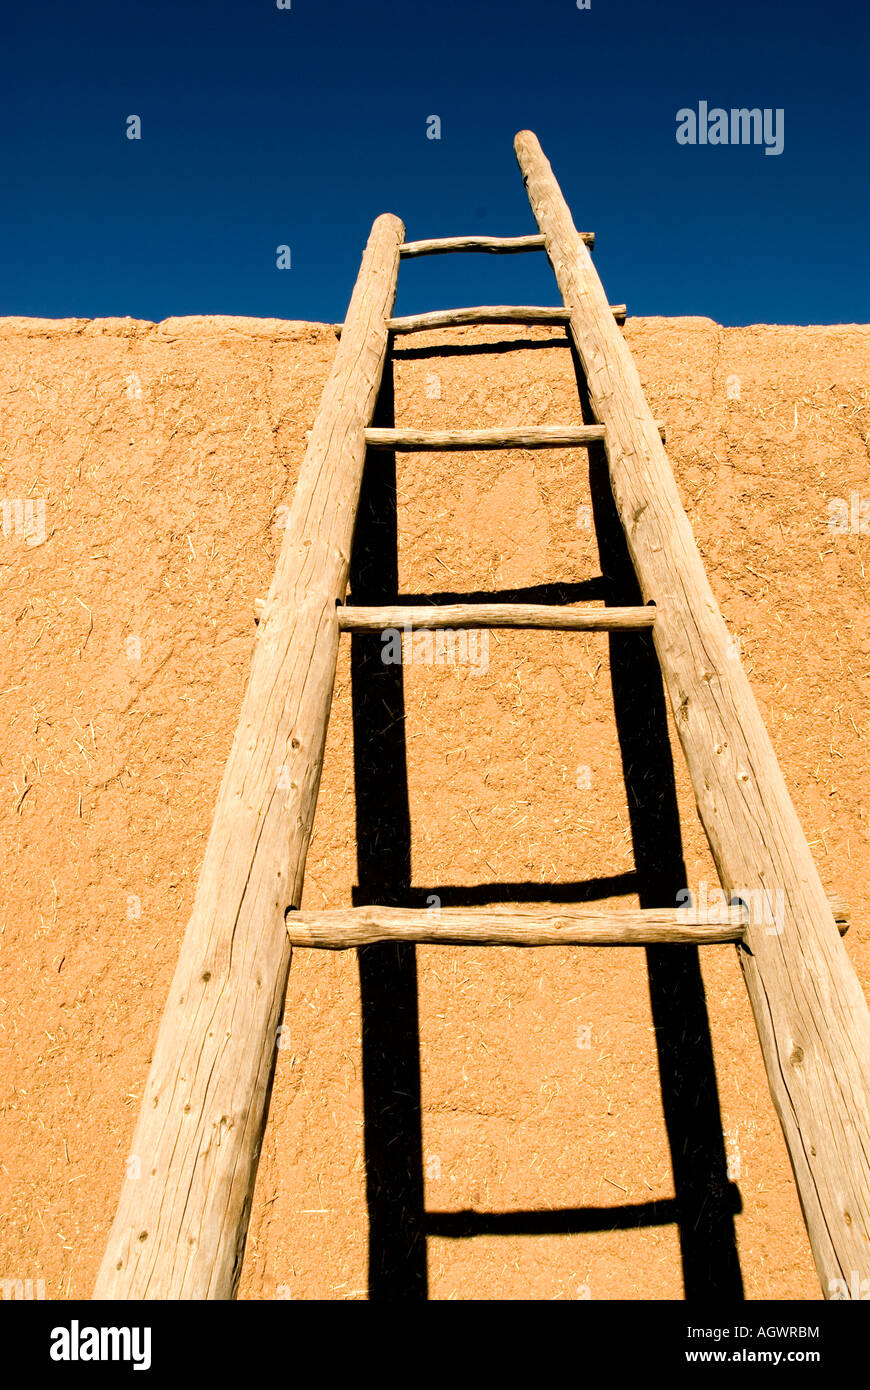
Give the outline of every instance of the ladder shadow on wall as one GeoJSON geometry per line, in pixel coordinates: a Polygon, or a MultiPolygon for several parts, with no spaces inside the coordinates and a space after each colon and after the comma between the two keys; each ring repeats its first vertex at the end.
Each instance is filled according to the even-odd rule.
{"type": "MultiPolygon", "coordinates": [[[[741,1198],[728,1177],[712,1045],[697,947],[681,945],[645,949],[664,1116],[671,1155],[675,1198],[621,1207],[515,1212],[427,1212],[425,1208],[416,954],[414,946],[388,943],[358,951],[361,994],[364,1136],[369,1234],[369,1295],[372,1300],[425,1300],[428,1295],[426,1238],[432,1236],[570,1234],[673,1224],[678,1228],[686,1299],[744,1297],[733,1223],[741,1198]]],[[[402,666],[382,663],[380,634],[353,634],[351,652],[358,876],[353,902],[420,907],[436,889],[444,906],[474,906],[501,901],[588,902],[614,895],[637,893],[642,907],[672,906],[686,879],[662,677],[649,633],[610,633],[613,698],[635,857],[636,871],[572,884],[511,883],[423,888],[411,886],[411,830],[407,783],[402,666]]],[[[510,601],[568,602],[603,597],[609,606],[642,602],[611,495],[605,453],[598,445],[589,450],[591,496],[603,578],[502,593],[426,596],[439,602],[510,601]]],[[[395,457],[380,451],[366,461],[351,567],[351,592],[355,605],[399,603],[395,457]]],[[[388,428],[394,424],[392,365],[388,359],[375,423],[388,428]]],[[[591,422],[582,370],[574,359],[586,420],[591,422]]]]}

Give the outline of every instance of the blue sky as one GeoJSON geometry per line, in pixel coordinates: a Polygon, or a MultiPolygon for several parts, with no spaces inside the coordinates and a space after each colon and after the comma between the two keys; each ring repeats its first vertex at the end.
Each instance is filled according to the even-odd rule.
{"type": "MultiPolygon", "coordinates": [[[[0,20],[4,72],[0,101],[0,170],[5,204],[0,226],[0,314],[76,316],[224,313],[333,320],[342,319],[369,227],[381,210],[401,215],[410,237],[472,233],[518,234],[535,230],[512,148],[513,134],[526,126],[537,131],[581,229],[597,233],[596,261],[610,298],[637,314],[705,314],[725,324],[855,322],[870,319],[870,223],[867,166],[870,21],[860,0],[826,2],[593,0],[587,11],[568,0],[297,0],[285,11],[272,0],[160,0],[135,4],[15,0],[0,20]],[[769,157],[762,146],[679,146],[675,113],[702,101],[712,106],[783,109],[784,149],[769,157]],[[141,117],[142,139],[126,139],[127,116],[141,117]],[[276,268],[276,247],[292,249],[292,269],[276,268]],[[441,140],[427,139],[427,116],[441,118],[441,140]]],[[[495,302],[553,303],[559,299],[544,256],[455,256],[403,264],[398,311],[495,302]]]]}

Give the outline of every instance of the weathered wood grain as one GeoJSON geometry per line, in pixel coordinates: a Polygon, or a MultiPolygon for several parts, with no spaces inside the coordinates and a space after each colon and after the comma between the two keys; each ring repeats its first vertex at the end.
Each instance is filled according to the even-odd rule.
{"type": "MultiPolygon", "coordinates": [[[[526,427],[510,429],[494,428],[479,430],[458,430],[442,431],[405,428],[371,428],[366,431],[366,442],[370,448],[414,452],[430,452],[521,448],[530,449],[568,447],[586,447],[591,444],[603,442],[605,429],[600,425],[526,427]]],[[[665,425],[660,422],[657,427],[663,440],[665,437],[665,425]]]]}
{"type": "MultiPolygon", "coordinates": [[[[287,930],[292,946],[336,950],[341,950],[390,941],[433,945],[542,947],[551,946],[643,946],[657,944],[687,944],[703,945],[742,941],[748,913],[742,906],[722,910],[713,921],[705,921],[703,914],[696,917],[691,909],[535,909],[516,907],[469,909],[454,908],[408,909],[373,905],[344,909],[287,913],[287,930]]],[[[848,917],[842,900],[830,894],[829,899],[842,934],[847,929],[848,917]]]]}
{"type": "MultiPolygon", "coordinates": [[[[432,238],[403,244],[401,251],[402,258],[410,258],[422,255],[441,254],[455,252],[480,252],[500,254],[520,253],[544,248],[544,239],[539,233],[517,237],[473,236],[461,236],[449,238],[432,238]]],[[[590,248],[594,245],[594,233],[583,233],[583,239],[590,248]]]]}
{"type": "MultiPolygon", "coordinates": [[[[515,323],[531,325],[568,325],[570,314],[564,307],[512,306],[492,305],[433,311],[414,315],[390,318],[387,325],[391,332],[398,335],[462,326],[485,324],[505,325],[515,323]]],[[[624,323],[627,310],[626,305],[611,305],[616,323],[624,323]]]]}
{"type": "Polygon", "coordinates": [[[725,891],[782,893],[784,906],[781,931],[747,925],[745,943],[738,948],[758,1030],[770,1087],[788,1146],[823,1292],[829,1294],[834,1279],[870,1278],[870,1018],[864,996],[840,938],[816,868],[751,689],[714,598],[628,346],[616,328],[602,286],[551,169],[534,134],[519,133],[514,144],[527,190],[565,304],[571,312],[570,331],[586,375],[592,409],[606,428],[611,485],[644,600],[656,602],[654,640],[702,820],[725,891]]]}
{"type": "Polygon", "coordinates": [[[96,1298],[232,1298],[239,1277],[290,962],[284,912],[300,902],[305,861],[319,784],[339,639],[336,605],[344,596],[365,448],[365,429],[372,417],[388,345],[386,321],[392,310],[404,227],[395,216],[378,217],[365,251],[343,334],[303,462],[265,611],[232,749],[224,773],[192,912],[163,1015],[131,1148],[142,1170],[125,1181],[95,1291],[96,1298]]]}
{"type": "Polygon", "coordinates": [[[584,447],[604,439],[603,427],[598,425],[579,425],[575,426],[548,426],[507,429],[458,430],[444,431],[403,428],[371,428],[366,431],[366,441],[369,447],[414,452],[424,452],[519,448],[529,449],[580,446],[584,447]]]}
{"type": "Polygon", "coordinates": [[[429,606],[339,607],[338,612],[339,629],[343,631],[382,631],[386,629],[509,628],[541,630],[598,631],[651,628],[655,621],[655,607],[593,608],[535,604],[503,603],[499,604],[465,604],[429,606]]]}

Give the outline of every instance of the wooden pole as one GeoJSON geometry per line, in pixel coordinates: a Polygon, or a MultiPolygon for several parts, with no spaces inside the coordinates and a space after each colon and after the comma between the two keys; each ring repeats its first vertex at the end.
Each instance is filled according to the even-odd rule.
{"type": "Polygon", "coordinates": [[[319,784],[339,639],[335,604],[344,597],[365,449],[365,429],[372,418],[388,345],[386,321],[392,310],[404,227],[398,219],[387,214],[376,220],[364,256],[342,336],[302,465],[254,656],[236,734],[221,786],[192,912],[164,1012],[130,1153],[139,1162],[125,1181],[95,1291],[96,1298],[232,1298],[239,1278],[290,961],[284,912],[300,903],[305,861],[319,784]]]}
{"type": "Polygon", "coordinates": [[[497,449],[542,449],[562,447],[586,447],[604,440],[604,428],[600,425],[579,425],[575,426],[547,426],[506,429],[496,428],[479,430],[441,431],[400,428],[371,428],[366,431],[366,442],[371,448],[413,452],[428,452],[497,449]]]}
{"type": "Polygon", "coordinates": [[[399,335],[463,326],[520,324],[524,325],[566,326],[569,315],[564,306],[552,307],[495,305],[491,306],[471,306],[448,310],[431,311],[414,315],[390,318],[388,325],[390,332],[399,335]]]}
{"type": "MultiPolygon", "coordinates": [[[[394,317],[389,320],[387,326],[391,333],[399,335],[464,326],[513,324],[567,326],[570,315],[564,307],[514,306],[478,306],[447,310],[439,310],[410,316],[394,317]]],[[[615,321],[619,324],[624,324],[627,314],[627,305],[612,305],[615,321]]],[[[343,329],[343,324],[338,323],[333,325],[336,335],[340,337],[343,329]]]]}
{"type": "MultiPolygon", "coordinates": [[[[538,234],[524,236],[504,237],[476,235],[445,238],[434,238],[405,243],[401,249],[401,258],[410,258],[422,255],[440,254],[456,252],[479,252],[501,254],[521,253],[535,250],[544,249],[544,239],[538,234]]],[[[590,246],[594,244],[594,234],[584,234],[590,246]]]]}
{"type": "MultiPolygon", "coordinates": [[[[415,315],[391,318],[388,323],[389,331],[398,335],[463,326],[520,324],[527,325],[567,325],[570,313],[563,307],[513,306],[483,306],[434,311],[415,315]]],[[[625,322],[627,305],[612,305],[611,310],[617,323],[625,322]]]]}
{"type": "MultiPolygon", "coordinates": [[[[536,947],[557,946],[639,946],[688,943],[699,945],[741,941],[748,913],[744,907],[728,907],[695,915],[694,909],[528,909],[517,907],[470,909],[462,908],[412,909],[378,906],[364,906],[355,908],[308,912],[289,912],[286,929],[293,946],[341,950],[390,941],[440,945],[536,947]]],[[[847,919],[841,899],[831,901],[845,932],[847,919]]]]}
{"type": "Polygon", "coordinates": [[[691,910],[658,909],[640,910],[552,909],[548,911],[515,907],[478,909],[406,909],[378,905],[328,911],[288,913],[286,926],[293,946],[340,950],[388,941],[443,945],[536,947],[559,946],[641,946],[666,943],[698,945],[735,942],[743,938],[745,913],[742,908],[722,908],[721,920],[714,923],[693,920],[691,910]]]}
{"type": "Polygon", "coordinates": [[[550,604],[546,605],[502,603],[380,607],[372,608],[348,606],[337,609],[340,631],[428,630],[451,629],[506,628],[570,631],[599,631],[645,629],[653,626],[656,616],[654,606],[597,608],[550,604]]]}
{"type": "Polygon", "coordinates": [[[517,448],[522,449],[585,446],[603,440],[603,427],[595,425],[548,426],[506,429],[459,430],[443,431],[402,428],[372,428],[366,431],[368,447],[404,451],[423,452],[517,448]]]}
{"type": "Polygon", "coordinates": [[[525,130],[516,137],[515,148],[533,210],[570,318],[570,331],[587,378],[590,402],[606,433],[611,486],[644,600],[657,604],[653,636],[700,813],[725,891],[774,895],[782,903],[782,926],[775,930],[750,923],[739,953],[756,1021],[770,1087],[789,1150],[823,1293],[828,1295],[839,1287],[832,1281],[870,1278],[870,1013],[839,933],[748,680],[737,659],[708,581],[629,348],[616,327],[600,281],[537,137],[525,130]]]}

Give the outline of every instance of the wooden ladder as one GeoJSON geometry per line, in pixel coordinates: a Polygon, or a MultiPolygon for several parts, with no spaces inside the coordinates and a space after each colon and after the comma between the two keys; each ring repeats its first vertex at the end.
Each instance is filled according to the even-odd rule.
{"type": "Polygon", "coordinates": [[[383,941],[532,946],[736,942],[772,1093],[787,1143],[823,1293],[870,1275],[870,1014],[836,926],[843,907],[826,896],[756,703],[709,585],[661,438],[619,326],[625,306],[609,306],[589,253],[593,236],[579,233],[536,136],[522,131],[514,144],[540,234],[513,238],[472,237],[405,243],[402,222],[384,214],[374,224],[303,462],[273,582],[261,609],[259,634],[236,733],[221,785],[192,912],[157,1039],[131,1150],[140,1160],[141,1177],[127,1176],[96,1286],[96,1298],[228,1298],[237,1289],[293,945],[345,948],[383,941]],[[341,633],[389,629],[497,627],[579,630],[650,629],[720,883],[733,905],[726,923],[710,924],[677,907],[616,912],[587,909],[443,909],[438,913],[373,905],[332,912],[300,912],[304,868],[318,791],[341,633]],[[644,605],[604,609],[535,604],[357,607],[344,605],[359,492],[367,449],[545,448],[602,444],[615,502],[644,605]],[[448,433],[371,427],[391,335],[463,323],[564,323],[583,368],[594,425],[448,433]],[[400,258],[457,251],[516,253],[545,249],[562,295],[563,308],[491,307],[391,318],[400,258]],[[776,894],[777,920],[750,907],[776,894]]]}

